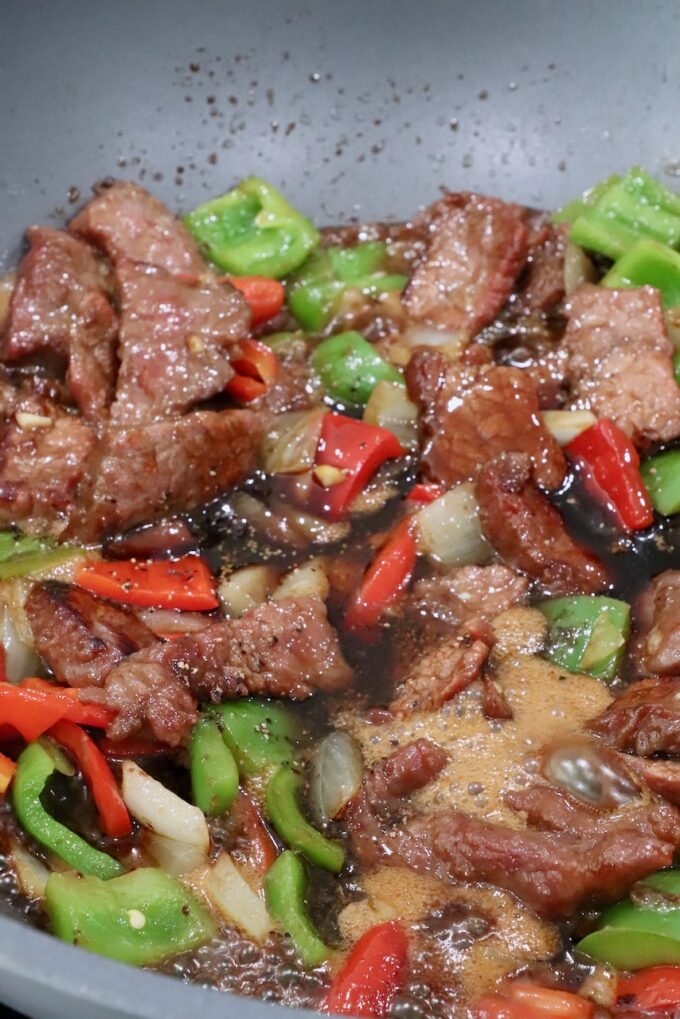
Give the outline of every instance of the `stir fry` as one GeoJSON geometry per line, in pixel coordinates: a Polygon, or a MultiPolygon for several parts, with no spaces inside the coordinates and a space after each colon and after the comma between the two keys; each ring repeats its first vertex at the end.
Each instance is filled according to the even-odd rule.
{"type": "Polygon", "coordinates": [[[317,228],[270,183],[254,176],[179,218],[136,183],[108,182],[63,230],[31,226],[26,254],[0,287],[2,430],[0,445],[0,833],[3,910],[84,950],[229,991],[347,1016],[492,1019],[596,1019],[675,1014],[680,999],[680,639],[680,197],[638,167],[603,181],[552,215],[476,194],[449,192],[408,222],[317,228]]]}

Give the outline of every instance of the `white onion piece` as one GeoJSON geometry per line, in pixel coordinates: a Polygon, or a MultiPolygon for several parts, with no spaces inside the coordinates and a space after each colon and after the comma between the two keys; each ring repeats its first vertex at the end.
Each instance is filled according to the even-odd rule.
{"type": "Polygon", "coordinates": [[[160,608],[143,608],[137,610],[137,616],[156,634],[176,633],[181,634],[198,632],[211,624],[212,620],[202,613],[160,608]]]}
{"type": "Polygon", "coordinates": [[[396,340],[390,342],[387,348],[387,354],[391,362],[402,367],[407,365],[415,349],[425,347],[439,350],[453,360],[457,360],[469,342],[469,338],[465,332],[449,331],[440,330],[434,327],[414,323],[410,323],[396,340]]]}
{"type": "Polygon", "coordinates": [[[239,569],[221,579],[217,592],[224,611],[230,618],[239,618],[247,611],[257,606],[266,600],[276,582],[276,572],[271,566],[260,564],[239,569]]]}
{"type": "Polygon", "coordinates": [[[290,474],[300,473],[311,468],[314,463],[324,417],[327,412],[326,408],[322,407],[311,410],[285,413],[277,416],[270,425],[259,447],[259,461],[262,468],[267,474],[290,474]]]}
{"type": "Polygon", "coordinates": [[[350,799],[360,790],[363,774],[363,764],[361,752],[357,743],[350,735],[341,731],[334,731],[326,736],[317,746],[312,759],[310,786],[310,804],[317,821],[324,823],[337,816],[350,799]]]}
{"type": "Polygon", "coordinates": [[[585,410],[564,411],[559,410],[542,411],[542,417],[546,426],[561,447],[563,446],[597,422],[597,418],[591,411],[585,410]]]}
{"type": "Polygon", "coordinates": [[[392,432],[406,449],[412,450],[418,447],[418,411],[416,405],[409,399],[405,387],[396,383],[387,382],[383,380],[376,385],[364,409],[363,419],[366,423],[385,428],[392,432]]]}
{"type": "Polygon", "coordinates": [[[667,332],[669,338],[675,350],[680,350],[680,306],[676,306],[665,310],[665,316],[667,332]]]}
{"type": "Polygon", "coordinates": [[[288,573],[283,579],[272,595],[274,600],[289,598],[316,596],[323,600],[329,596],[330,586],[322,559],[317,557],[308,560],[288,573]]]}
{"type": "Polygon", "coordinates": [[[472,483],[467,482],[458,485],[416,513],[414,519],[416,523],[420,549],[437,562],[447,567],[471,564],[482,564],[490,558],[492,548],[483,535],[479,517],[479,508],[472,483]]]}
{"type": "Polygon", "coordinates": [[[209,867],[198,883],[200,887],[215,909],[219,911],[228,922],[244,931],[250,938],[259,943],[265,942],[272,928],[272,922],[262,898],[257,895],[247,883],[228,853],[223,852],[213,866],[209,867]]]}
{"type": "Polygon", "coordinates": [[[28,898],[34,900],[41,899],[44,895],[45,889],[50,872],[43,862],[38,859],[17,841],[11,840],[11,852],[17,877],[21,891],[28,898]]]}
{"type": "Polygon", "coordinates": [[[208,865],[208,855],[202,848],[194,844],[179,841],[149,832],[145,832],[142,839],[143,850],[150,859],[163,870],[175,877],[179,877],[204,868],[208,865]]]}
{"type": "Polygon", "coordinates": [[[26,641],[25,626],[20,625],[25,621],[25,613],[22,604],[16,599],[10,599],[0,605],[0,642],[4,648],[5,654],[5,668],[8,679],[12,682],[17,682],[29,675],[35,675],[40,666],[40,661],[31,642],[26,641]]]}
{"type": "Polygon", "coordinates": [[[133,762],[125,761],[122,767],[122,795],[130,813],[144,826],[156,834],[198,847],[207,853],[209,848],[209,833],[205,817],[201,810],[185,801],[145,772],[133,762]]]}
{"type": "Polygon", "coordinates": [[[586,282],[595,282],[597,275],[595,268],[590,258],[582,248],[568,240],[565,249],[563,274],[566,297],[571,296],[577,288],[586,282]]]}
{"type": "Polygon", "coordinates": [[[3,331],[8,317],[12,295],[17,279],[17,273],[12,271],[0,277],[0,333],[3,331]]]}

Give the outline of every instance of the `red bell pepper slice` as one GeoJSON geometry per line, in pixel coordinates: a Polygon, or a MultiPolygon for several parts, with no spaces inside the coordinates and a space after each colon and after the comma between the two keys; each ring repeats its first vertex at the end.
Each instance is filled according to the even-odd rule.
{"type": "Polygon", "coordinates": [[[0,795],[4,795],[8,788],[16,769],[16,763],[4,754],[0,753],[0,795]]]}
{"type": "Polygon", "coordinates": [[[441,486],[435,483],[416,483],[409,492],[406,497],[406,501],[422,504],[429,504],[445,494],[445,489],[441,486]]]}
{"type": "Polygon", "coordinates": [[[90,736],[80,727],[69,721],[61,720],[49,730],[49,734],[73,756],[91,792],[97,808],[103,830],[110,838],[121,838],[131,835],[132,823],[126,806],[119,791],[113,772],[102,754],[90,736]]]}
{"type": "Polygon", "coordinates": [[[478,999],[471,1010],[472,1019],[538,1019],[538,1012],[519,1002],[513,1001],[499,995],[487,994],[478,999]]]}
{"type": "Polygon", "coordinates": [[[630,1004],[632,1008],[644,1013],[649,1012],[660,1011],[666,1014],[680,1008],[680,966],[662,965],[643,970],[631,976],[620,978],[617,989],[617,999],[627,999],[621,1004],[630,1004]]]}
{"type": "Polygon", "coordinates": [[[231,360],[231,364],[236,374],[227,384],[225,388],[227,393],[242,402],[250,402],[264,395],[278,377],[279,365],[275,353],[265,344],[251,338],[240,342],[239,351],[231,360]]]}
{"type": "Polygon", "coordinates": [[[239,844],[233,856],[250,869],[257,878],[263,878],[277,858],[278,854],[276,845],[265,823],[258,805],[245,791],[240,790],[231,806],[230,817],[241,834],[243,841],[243,850],[239,844]]]}
{"type": "Polygon", "coordinates": [[[408,949],[408,938],[402,925],[394,920],[374,926],[360,938],[350,954],[344,966],[333,981],[326,1002],[327,1012],[362,1017],[383,1017],[387,1015],[394,997],[404,981],[408,949]]]}
{"type": "Polygon", "coordinates": [[[78,570],[75,577],[76,584],[98,596],[129,604],[148,607],[160,607],[191,611],[208,611],[218,607],[219,603],[215,595],[215,581],[204,560],[198,556],[189,555],[175,561],[157,560],[143,563],[131,560],[85,562],[78,570]]]}
{"type": "Polygon", "coordinates": [[[324,416],[315,461],[316,466],[332,466],[344,471],[346,479],[325,489],[315,478],[311,491],[311,504],[314,511],[334,519],[341,517],[349,508],[352,501],[381,464],[389,459],[400,457],[405,452],[395,435],[388,430],[339,414],[329,413],[324,416]]]}
{"type": "Polygon", "coordinates": [[[282,284],[277,280],[261,276],[250,276],[238,277],[228,276],[224,277],[231,285],[242,293],[251,311],[252,325],[256,326],[275,317],[281,311],[285,298],[285,290],[282,284]]]}
{"type": "Polygon", "coordinates": [[[411,528],[413,520],[405,519],[397,527],[378,551],[365,574],[358,590],[351,601],[345,616],[345,625],[351,629],[367,629],[376,625],[387,607],[393,604],[407,587],[415,568],[417,557],[417,542],[411,528]]]}
{"type": "Polygon", "coordinates": [[[0,682],[0,724],[12,726],[27,741],[32,742],[63,718],[86,725],[107,727],[116,716],[114,712],[102,705],[88,704],[77,700],[77,692],[53,687],[44,681],[30,680],[18,685],[0,682]]]}
{"type": "Polygon", "coordinates": [[[594,1011],[592,1003],[579,995],[556,988],[551,988],[524,981],[517,981],[506,986],[501,994],[489,994],[479,998],[472,1009],[473,1019],[592,1019],[594,1011]]]}
{"type": "Polygon", "coordinates": [[[652,505],[639,468],[639,456],[631,440],[618,426],[606,419],[602,419],[577,436],[565,447],[570,456],[584,469],[586,486],[591,488],[600,500],[606,503],[622,528],[629,531],[644,529],[652,525],[654,517],[652,505]]]}

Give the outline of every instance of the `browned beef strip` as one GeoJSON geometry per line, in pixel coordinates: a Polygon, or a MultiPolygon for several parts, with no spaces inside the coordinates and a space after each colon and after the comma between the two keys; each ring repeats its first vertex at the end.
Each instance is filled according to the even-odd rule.
{"type": "Polygon", "coordinates": [[[427,621],[435,619],[450,627],[476,617],[490,620],[513,605],[523,602],[528,595],[529,583],[525,577],[500,564],[485,566],[469,565],[455,568],[443,576],[435,576],[416,581],[408,600],[408,613],[427,621]]]}
{"type": "Polygon", "coordinates": [[[120,259],[115,267],[121,305],[120,348],[121,363],[116,396],[111,415],[115,425],[130,425],[162,419],[186,411],[194,404],[222,392],[234,373],[229,360],[230,350],[237,341],[249,336],[250,312],[242,295],[233,287],[207,275],[193,282],[186,282],[162,268],[120,259]]]}
{"type": "Polygon", "coordinates": [[[85,539],[94,538],[169,514],[187,511],[208,501],[243,479],[253,467],[262,425],[254,413],[247,410],[228,410],[223,412],[197,411],[183,417],[150,424],[123,428],[110,427],[100,444],[98,463],[92,468],[93,486],[78,515],[73,515],[68,534],[85,539]]]}
{"type": "Polygon", "coordinates": [[[113,537],[105,543],[105,554],[109,557],[121,559],[139,558],[144,559],[162,559],[173,558],[198,549],[198,539],[183,519],[176,517],[159,521],[113,537]]]}
{"type": "Polygon", "coordinates": [[[117,320],[109,299],[111,283],[109,270],[89,245],[63,232],[45,227],[31,227],[27,233],[30,246],[20,265],[18,280],[12,296],[4,344],[5,361],[15,362],[45,350],[55,352],[67,365],[67,383],[73,399],[87,419],[97,422],[107,410],[112,398],[115,384],[117,320]]]}
{"type": "Polygon", "coordinates": [[[528,231],[525,221],[527,212],[521,207],[470,193],[447,195],[424,212],[420,218],[427,224],[429,241],[424,257],[416,267],[403,297],[410,318],[471,336],[494,319],[507,300],[526,259],[528,231]]]}
{"type": "Polygon", "coordinates": [[[407,716],[417,711],[433,711],[449,700],[479,677],[491,649],[492,639],[486,632],[487,640],[474,636],[464,625],[457,633],[443,640],[422,655],[409,672],[390,707],[393,713],[402,716],[407,716]]]}
{"type": "Polygon", "coordinates": [[[561,301],[565,293],[564,270],[564,258],[566,243],[565,231],[553,226],[541,217],[533,224],[529,239],[526,279],[516,299],[519,306],[525,314],[535,311],[548,311],[561,301]]]}
{"type": "Polygon", "coordinates": [[[200,274],[206,267],[197,245],[187,228],[159,201],[137,184],[119,181],[99,193],[70,223],[69,230],[100,248],[114,261],[123,258],[159,266],[174,274],[200,274]]]}
{"type": "Polygon", "coordinates": [[[621,754],[623,763],[643,780],[650,789],[669,802],[680,807],[680,761],[672,760],[641,758],[631,754],[621,754]]]}
{"type": "Polygon", "coordinates": [[[385,820],[399,809],[399,799],[430,780],[445,764],[445,757],[434,758],[427,767],[421,745],[424,741],[398,749],[392,757],[378,763],[364,781],[361,792],[348,804],[344,819],[356,854],[361,862],[405,864],[446,881],[484,881],[514,893],[542,916],[570,916],[582,903],[614,901],[626,894],[634,883],[661,867],[668,866],[673,859],[674,843],[665,838],[671,835],[670,827],[660,822],[664,838],[654,835],[652,824],[617,819],[586,834],[516,830],[471,817],[455,809],[433,816],[414,817],[393,827],[386,827],[385,820]]]}
{"type": "Polygon", "coordinates": [[[36,649],[59,681],[74,687],[100,686],[111,669],[124,657],[156,642],[154,634],[130,610],[96,597],[76,586],[55,581],[45,581],[34,585],[26,602],[26,611],[34,636],[36,649]]]}
{"type": "Polygon", "coordinates": [[[159,740],[175,746],[187,737],[196,714],[194,699],[217,702],[249,694],[304,699],[318,690],[330,692],[345,688],[352,680],[352,671],[343,658],[336,633],[328,621],[324,603],[316,596],[263,603],[237,620],[223,620],[173,643],[158,643],[127,658],[109,673],[104,691],[89,691],[87,696],[101,701],[120,712],[109,733],[115,739],[137,732],[145,725],[149,725],[159,740]]]}
{"type": "Polygon", "coordinates": [[[680,389],[674,379],[671,344],[667,337],[659,291],[650,287],[618,291],[585,283],[570,298],[569,323],[563,340],[569,356],[568,376],[573,398],[578,405],[591,408],[598,416],[611,419],[641,446],[669,440],[680,434],[680,389]]]}
{"type": "Polygon", "coordinates": [[[578,545],[567,532],[559,513],[532,481],[531,465],[527,455],[509,453],[500,455],[482,469],[476,484],[476,493],[480,508],[480,517],[484,534],[505,562],[536,579],[545,593],[555,596],[570,594],[602,592],[610,582],[605,569],[595,554],[578,545]]]}
{"type": "Polygon", "coordinates": [[[635,616],[635,636],[628,651],[639,675],[662,674],[680,674],[680,570],[667,570],[655,577],[637,601],[635,616]]]}
{"type": "Polygon", "coordinates": [[[613,746],[643,756],[649,756],[657,752],[680,753],[680,678],[659,678],[651,677],[632,684],[599,716],[589,724],[589,729],[602,737],[613,746]]]}
{"type": "Polygon", "coordinates": [[[530,377],[518,369],[494,366],[459,367],[439,353],[421,350],[413,356],[406,370],[406,377],[410,395],[420,408],[423,434],[422,462],[428,476],[433,480],[448,486],[474,478],[482,464],[504,451],[527,453],[531,457],[537,482],[546,489],[558,488],[566,475],[566,463],[562,451],[540,418],[536,389],[530,377]]]}

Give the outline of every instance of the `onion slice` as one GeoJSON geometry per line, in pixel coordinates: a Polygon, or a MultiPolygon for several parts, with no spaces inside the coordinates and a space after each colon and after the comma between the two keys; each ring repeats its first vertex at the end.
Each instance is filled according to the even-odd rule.
{"type": "Polygon", "coordinates": [[[244,931],[250,938],[259,943],[264,943],[272,929],[272,922],[263,900],[248,884],[227,852],[223,852],[212,866],[208,868],[199,880],[198,885],[216,910],[220,912],[228,922],[244,931]]]}
{"type": "Polygon", "coordinates": [[[363,419],[366,423],[388,429],[395,435],[404,448],[412,450],[418,447],[418,411],[416,406],[409,398],[404,386],[382,380],[374,388],[364,410],[363,419]]]}
{"type": "Polygon", "coordinates": [[[567,445],[571,440],[596,423],[596,416],[590,410],[550,410],[542,412],[542,417],[546,426],[560,446],[567,445]]]}
{"type": "Polygon", "coordinates": [[[23,894],[31,900],[37,900],[43,898],[50,872],[44,863],[37,858],[16,840],[11,841],[11,853],[20,888],[23,894]]]}
{"type": "Polygon", "coordinates": [[[330,586],[322,558],[316,557],[306,561],[286,574],[272,596],[275,601],[285,598],[316,596],[323,600],[329,596],[330,586]]]}
{"type": "Polygon", "coordinates": [[[323,738],[315,750],[312,760],[310,787],[310,804],[317,821],[325,823],[339,814],[347,803],[357,794],[361,785],[363,774],[363,762],[361,752],[357,743],[350,735],[342,731],[334,731],[323,738]]]}
{"type": "Polygon", "coordinates": [[[313,466],[322,428],[323,419],[328,410],[324,407],[309,410],[285,413],[277,416],[271,424],[259,448],[259,460],[261,468],[268,474],[296,474],[308,470],[313,466]]]}
{"type": "Polygon", "coordinates": [[[226,615],[232,618],[239,618],[247,611],[259,605],[267,599],[276,582],[276,570],[270,566],[263,564],[258,564],[239,569],[221,579],[218,588],[218,596],[226,615]]]}
{"type": "Polygon", "coordinates": [[[420,549],[441,565],[451,567],[472,564],[480,565],[488,561],[492,553],[492,549],[482,532],[479,516],[479,507],[474,492],[474,485],[468,481],[456,486],[426,506],[414,515],[420,549]]]}
{"type": "Polygon", "coordinates": [[[146,831],[142,838],[142,846],[145,853],[155,864],[174,877],[180,877],[205,868],[208,864],[208,855],[200,846],[159,835],[146,831]]]}
{"type": "Polygon", "coordinates": [[[209,849],[209,834],[206,819],[201,810],[182,799],[131,761],[124,761],[122,768],[122,795],[130,813],[145,827],[156,834],[195,846],[207,853],[209,849]]]}

